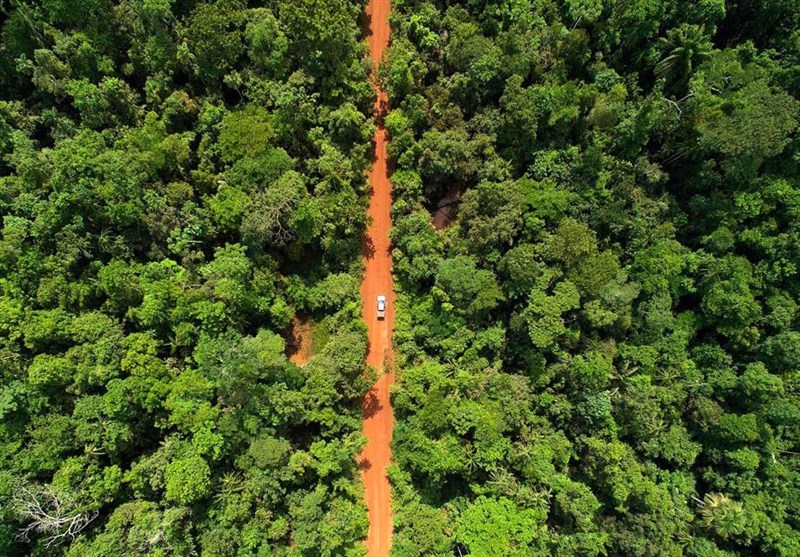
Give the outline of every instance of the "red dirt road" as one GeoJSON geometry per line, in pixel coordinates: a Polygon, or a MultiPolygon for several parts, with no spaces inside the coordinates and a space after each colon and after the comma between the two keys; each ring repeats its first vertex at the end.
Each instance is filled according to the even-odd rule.
{"type": "MultiPolygon", "coordinates": [[[[375,107],[378,125],[375,137],[375,162],[369,177],[371,190],[368,214],[372,219],[363,243],[363,254],[366,267],[361,289],[364,310],[363,317],[368,326],[369,347],[366,362],[377,369],[380,378],[365,398],[363,430],[367,443],[360,457],[369,521],[369,533],[366,541],[367,557],[388,557],[391,548],[392,526],[390,487],[385,468],[390,464],[390,444],[392,435],[393,417],[389,396],[389,387],[393,379],[391,370],[392,356],[392,331],[394,320],[394,298],[391,270],[392,264],[388,234],[390,229],[391,188],[386,159],[386,135],[381,116],[387,100],[385,93],[380,90],[376,80],[377,101],[375,107]],[[376,297],[384,294],[388,301],[385,320],[377,320],[376,297]],[[383,369],[388,362],[389,368],[383,369]]],[[[389,42],[388,16],[390,9],[390,0],[370,0],[367,7],[368,37],[371,57],[377,64],[389,42]]]]}

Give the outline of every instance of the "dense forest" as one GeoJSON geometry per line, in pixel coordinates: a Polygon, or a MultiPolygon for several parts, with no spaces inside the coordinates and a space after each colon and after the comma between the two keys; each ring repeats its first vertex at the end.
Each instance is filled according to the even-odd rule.
{"type": "Polygon", "coordinates": [[[800,144],[796,136],[800,105],[800,4],[792,0],[475,0],[455,1],[393,0],[392,43],[380,71],[392,108],[387,118],[396,200],[393,208],[395,273],[399,288],[395,339],[399,380],[393,396],[397,421],[394,442],[395,556],[774,556],[800,556],[800,144]],[[447,212],[435,231],[431,226],[431,211],[447,212]]]}
{"type": "Polygon", "coordinates": [[[387,127],[394,192],[392,242],[397,293],[393,455],[394,557],[800,556],[800,54],[800,4],[795,0],[392,0],[392,43],[379,69],[369,64],[363,34],[365,0],[0,0],[0,555],[83,557],[149,556],[316,557],[361,555],[368,526],[357,462],[363,441],[361,400],[375,377],[363,364],[368,342],[359,293],[373,133],[373,70],[389,96],[387,127]],[[291,362],[298,322],[312,324],[311,358],[291,362]]]}
{"type": "Polygon", "coordinates": [[[372,381],[362,370],[367,338],[360,316],[361,239],[366,222],[366,174],[371,158],[373,92],[361,27],[364,0],[195,1],[191,0],[47,0],[0,2],[0,211],[3,225],[0,243],[0,555],[92,557],[141,556],[260,556],[360,555],[368,524],[355,460],[362,443],[360,400],[372,381]],[[287,344],[296,315],[314,322],[314,355],[302,368],[287,361],[287,344]]]}

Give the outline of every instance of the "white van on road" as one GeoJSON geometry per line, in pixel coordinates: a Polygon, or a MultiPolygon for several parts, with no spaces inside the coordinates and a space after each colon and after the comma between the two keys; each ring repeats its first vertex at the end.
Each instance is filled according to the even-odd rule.
{"type": "Polygon", "coordinates": [[[377,319],[385,319],[386,303],[386,297],[383,295],[379,295],[377,298],[377,319]]]}

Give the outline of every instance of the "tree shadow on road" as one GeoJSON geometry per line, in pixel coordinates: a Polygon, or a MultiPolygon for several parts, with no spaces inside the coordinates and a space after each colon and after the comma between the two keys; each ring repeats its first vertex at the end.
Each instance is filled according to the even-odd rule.
{"type": "Polygon", "coordinates": [[[373,259],[376,252],[374,243],[372,239],[368,234],[364,234],[362,241],[362,254],[365,259],[373,259]]]}
{"type": "Polygon", "coordinates": [[[383,407],[379,400],[374,391],[370,391],[364,398],[362,402],[363,418],[367,419],[373,416],[378,412],[383,409],[383,407]]]}
{"type": "Polygon", "coordinates": [[[357,465],[359,470],[363,472],[369,470],[372,466],[372,462],[367,459],[360,459],[357,465]]]}

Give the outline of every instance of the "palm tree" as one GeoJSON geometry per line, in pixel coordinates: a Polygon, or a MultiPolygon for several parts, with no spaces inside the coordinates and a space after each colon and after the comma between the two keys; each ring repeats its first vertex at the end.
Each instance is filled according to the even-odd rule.
{"type": "Polygon", "coordinates": [[[660,38],[665,56],[658,62],[655,68],[655,74],[657,78],[666,78],[669,84],[678,87],[683,87],[688,82],[696,67],[703,61],[710,57],[712,46],[708,37],[700,26],[684,24],[667,32],[667,38],[660,38]]]}
{"type": "Polygon", "coordinates": [[[707,493],[702,501],[694,497],[700,508],[700,513],[703,518],[703,525],[707,528],[713,530],[721,537],[726,539],[733,535],[737,535],[743,533],[745,529],[745,513],[743,505],[739,502],[732,499],[723,494],[717,493],[707,493]]]}
{"type": "Polygon", "coordinates": [[[468,441],[464,446],[464,463],[466,471],[470,474],[474,473],[479,467],[479,464],[475,448],[473,444],[468,441]]]}
{"type": "Polygon", "coordinates": [[[243,477],[241,473],[237,471],[229,472],[224,472],[220,485],[219,490],[215,497],[218,499],[222,499],[233,494],[244,490],[245,488],[243,477]]]}

